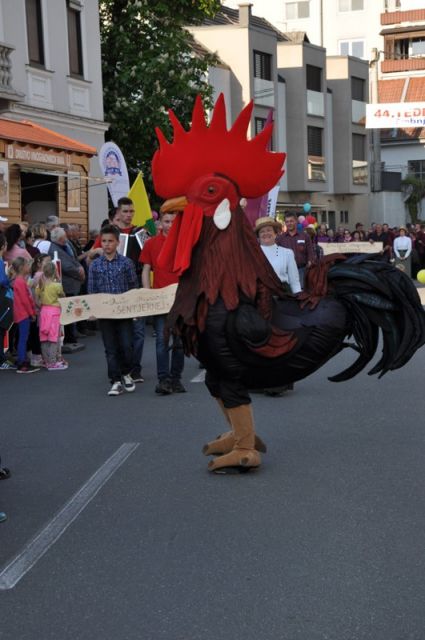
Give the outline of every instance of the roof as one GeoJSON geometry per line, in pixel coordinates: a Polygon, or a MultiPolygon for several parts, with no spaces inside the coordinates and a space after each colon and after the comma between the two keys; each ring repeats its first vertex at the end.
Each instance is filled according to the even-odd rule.
{"type": "Polygon", "coordinates": [[[294,43],[299,44],[306,42],[306,43],[310,43],[310,41],[308,37],[306,32],[302,31],[292,31],[288,32],[285,32],[284,34],[288,40],[289,40],[294,43]]]}
{"type": "MultiPolygon", "coordinates": [[[[210,25],[214,26],[223,25],[239,26],[239,11],[222,5],[218,12],[211,18],[207,18],[201,23],[205,26],[210,25]]],[[[259,28],[272,32],[276,35],[278,41],[285,41],[288,39],[282,32],[277,29],[269,22],[265,19],[251,14],[250,19],[250,25],[259,28]]]]}
{"type": "Polygon", "coordinates": [[[35,145],[49,148],[62,149],[88,155],[95,155],[97,152],[96,148],[85,144],[63,135],[30,121],[18,121],[0,118],[0,138],[12,141],[24,142],[35,145]]]}

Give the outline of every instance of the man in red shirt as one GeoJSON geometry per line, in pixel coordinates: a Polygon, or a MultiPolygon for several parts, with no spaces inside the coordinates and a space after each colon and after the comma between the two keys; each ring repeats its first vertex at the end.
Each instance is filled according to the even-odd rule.
{"type": "MultiPolygon", "coordinates": [[[[153,316],[154,326],[156,334],[156,350],[158,383],[155,390],[159,395],[168,395],[174,392],[181,393],[187,391],[180,380],[184,366],[184,355],[181,342],[175,337],[171,351],[171,364],[169,346],[164,334],[166,314],[153,316]]],[[[144,288],[151,288],[151,270],[153,273],[152,288],[162,288],[171,284],[178,283],[178,276],[173,273],[158,267],[158,258],[176,216],[174,212],[162,212],[160,216],[161,230],[158,235],[147,240],[141,252],[139,260],[143,263],[142,274],[142,283],[144,288]]]]}
{"type": "Polygon", "coordinates": [[[299,273],[301,287],[304,287],[304,277],[305,269],[311,266],[315,261],[314,249],[310,238],[306,232],[297,230],[297,218],[295,214],[288,212],[285,216],[286,231],[277,236],[276,245],[293,250],[299,273]]]}

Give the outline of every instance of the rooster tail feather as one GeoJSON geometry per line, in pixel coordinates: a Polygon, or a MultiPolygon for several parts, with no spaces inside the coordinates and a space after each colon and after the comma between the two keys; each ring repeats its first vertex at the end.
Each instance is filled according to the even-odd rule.
{"type": "Polygon", "coordinates": [[[399,368],[408,362],[418,348],[425,343],[425,313],[416,289],[411,279],[399,270],[376,258],[359,261],[347,259],[344,263],[333,266],[328,273],[328,281],[335,297],[347,307],[351,321],[351,332],[358,346],[360,354],[357,360],[348,368],[329,379],[336,382],[350,379],[368,364],[377,351],[379,335],[381,332],[383,344],[381,358],[368,373],[372,375],[377,374],[381,377],[387,372],[399,368]]]}

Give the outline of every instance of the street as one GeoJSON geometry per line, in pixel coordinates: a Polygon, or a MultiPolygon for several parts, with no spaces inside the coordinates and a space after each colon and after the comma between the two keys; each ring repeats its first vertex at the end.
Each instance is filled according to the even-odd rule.
{"type": "Polygon", "coordinates": [[[207,460],[201,453],[202,445],[226,429],[225,421],[202,383],[191,381],[201,373],[195,360],[186,361],[184,380],[189,393],[163,397],[156,396],[154,341],[148,328],[143,362],[145,381],[133,393],[114,398],[106,396],[109,387],[100,336],[85,339],[86,351],[69,356],[69,371],[19,376],[12,372],[1,372],[2,409],[0,435],[1,462],[12,469],[12,478],[0,482],[0,507],[9,517],[0,527],[0,639],[5,640],[421,640],[425,637],[424,529],[425,441],[423,422],[423,379],[425,348],[405,367],[378,380],[363,373],[347,383],[333,384],[326,380],[356,358],[348,349],[282,397],[252,396],[257,429],[269,447],[258,473],[219,477],[206,472],[207,460]],[[13,558],[28,558],[29,544],[41,531],[47,546],[25,569],[7,570],[13,558]],[[87,485],[86,500],[69,515],[62,509],[99,470],[104,474],[97,485],[87,485]],[[63,529],[56,537],[46,528],[59,511],[63,529]]]}

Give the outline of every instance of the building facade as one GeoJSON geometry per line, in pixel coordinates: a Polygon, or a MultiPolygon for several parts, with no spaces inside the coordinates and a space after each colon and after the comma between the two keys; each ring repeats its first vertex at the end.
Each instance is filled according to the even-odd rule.
{"type": "MultiPolygon", "coordinates": [[[[104,141],[104,134],[107,127],[103,119],[102,83],[98,0],[14,0],[0,0],[0,117],[8,120],[32,122],[98,151],[104,141]]],[[[45,200],[46,194],[36,188],[42,174],[52,177],[58,185],[68,178],[64,169],[47,163],[37,164],[35,160],[26,164],[26,173],[22,180],[23,188],[31,186],[33,201],[25,202],[26,210],[31,211],[36,219],[59,211],[60,191],[51,192],[49,201],[45,200]],[[34,169],[33,178],[30,170],[32,165],[34,169]]],[[[87,156],[88,174],[85,187],[88,194],[88,218],[86,226],[97,227],[105,217],[107,210],[107,193],[96,157],[87,156]]],[[[63,222],[73,218],[70,211],[61,209],[61,215],[63,222]]],[[[16,170],[11,166],[11,175],[16,170]]]]}
{"type": "Polygon", "coordinates": [[[253,100],[254,108],[251,134],[258,133],[265,124],[267,116],[272,108],[275,125],[273,149],[287,152],[285,172],[279,186],[278,211],[302,210],[303,203],[310,202],[320,222],[324,221],[334,227],[367,220],[367,195],[369,191],[368,150],[368,135],[365,129],[365,109],[368,98],[368,64],[349,56],[326,58],[326,49],[310,43],[302,34],[282,34],[267,21],[252,14],[250,4],[242,4],[237,10],[223,6],[221,12],[213,19],[191,29],[194,37],[211,51],[215,52],[228,68],[225,81],[214,84],[217,75],[209,74],[216,93],[224,91],[231,121],[249,100],[253,100]]]}

